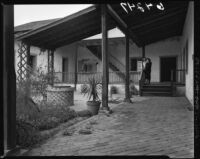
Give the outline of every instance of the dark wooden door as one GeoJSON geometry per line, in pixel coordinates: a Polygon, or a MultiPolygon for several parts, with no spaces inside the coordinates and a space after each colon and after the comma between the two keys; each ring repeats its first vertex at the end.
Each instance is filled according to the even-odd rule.
{"type": "MultiPolygon", "coordinates": [[[[160,68],[161,66],[160,70],[161,68],[160,73],[160,81],[163,82],[167,82],[171,81],[171,70],[175,70],[176,70],[176,57],[161,57],[160,62],[160,68]]],[[[176,81],[176,76],[175,71],[174,72],[173,77],[173,81],[176,81]]]]}
{"type": "Polygon", "coordinates": [[[62,63],[63,76],[62,77],[63,82],[68,82],[68,58],[63,58],[62,63]]]}

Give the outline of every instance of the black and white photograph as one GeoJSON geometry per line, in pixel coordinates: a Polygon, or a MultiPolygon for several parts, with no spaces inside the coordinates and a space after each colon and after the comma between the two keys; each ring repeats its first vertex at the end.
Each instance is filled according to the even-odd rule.
{"type": "Polygon", "coordinates": [[[157,156],[171,158],[194,158],[195,142],[195,109],[199,108],[198,97],[198,89],[194,86],[199,84],[195,79],[195,61],[199,62],[195,55],[194,42],[194,16],[195,1],[122,1],[117,3],[98,4],[94,2],[94,4],[21,4],[3,5],[3,84],[2,129],[3,133],[2,138],[3,156],[143,156],[157,156]]]}

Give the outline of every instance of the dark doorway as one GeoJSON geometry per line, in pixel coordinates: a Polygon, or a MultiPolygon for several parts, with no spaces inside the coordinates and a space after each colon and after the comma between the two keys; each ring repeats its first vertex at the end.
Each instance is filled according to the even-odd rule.
{"type": "Polygon", "coordinates": [[[33,71],[35,71],[37,66],[37,59],[36,58],[38,57],[30,55],[30,67],[31,67],[33,71]]]}
{"type": "MultiPolygon", "coordinates": [[[[176,70],[176,64],[177,66],[176,62],[176,60],[177,62],[176,57],[161,57],[160,60],[160,81],[163,82],[167,82],[171,81],[171,70],[175,70],[176,70]]],[[[176,81],[176,75],[175,71],[174,71],[173,76],[173,81],[176,81]]]]}
{"type": "Polygon", "coordinates": [[[68,58],[63,58],[62,63],[62,68],[63,72],[62,79],[63,82],[68,82],[68,58]]]}

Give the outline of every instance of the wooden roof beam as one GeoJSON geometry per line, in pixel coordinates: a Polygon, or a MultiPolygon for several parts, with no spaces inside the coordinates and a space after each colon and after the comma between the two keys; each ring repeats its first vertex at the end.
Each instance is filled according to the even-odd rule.
{"type": "Polygon", "coordinates": [[[18,37],[15,39],[19,40],[29,37],[45,30],[56,26],[62,23],[78,17],[81,15],[83,15],[95,10],[96,10],[96,6],[92,6],[90,7],[85,9],[71,15],[58,20],[47,25],[41,27],[37,29],[31,31],[24,35],[18,37]]]}
{"type": "Polygon", "coordinates": [[[169,14],[167,14],[164,16],[160,16],[151,20],[148,21],[147,19],[147,21],[142,23],[143,24],[135,25],[130,27],[131,29],[135,29],[148,25],[159,21],[162,20],[166,19],[170,17],[176,16],[177,14],[181,14],[186,11],[187,11],[187,8],[185,8],[181,10],[177,10],[169,14]]]}
{"type": "Polygon", "coordinates": [[[152,33],[151,32],[165,29],[167,27],[174,26],[176,26],[174,25],[179,26],[181,21],[183,20],[181,19],[174,21],[169,21],[169,22],[162,25],[157,25],[159,26],[152,27],[148,29],[144,29],[144,31],[140,31],[140,34],[138,35],[142,36],[148,33],[152,33]]]}
{"type": "Polygon", "coordinates": [[[113,9],[110,5],[107,5],[106,4],[107,8],[108,13],[112,16],[110,17],[114,17],[112,18],[117,22],[118,26],[125,35],[127,30],[129,31],[129,35],[130,37],[133,41],[134,42],[139,46],[140,44],[140,42],[137,36],[136,37],[134,33],[133,35],[133,32],[129,29],[127,25],[123,20],[113,9]]]}

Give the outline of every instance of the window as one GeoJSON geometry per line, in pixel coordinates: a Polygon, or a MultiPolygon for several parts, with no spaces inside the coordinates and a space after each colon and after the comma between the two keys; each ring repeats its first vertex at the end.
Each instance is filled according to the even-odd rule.
{"type": "Polygon", "coordinates": [[[37,60],[36,62],[36,56],[30,55],[30,67],[34,70],[36,70],[36,68],[37,62],[36,64],[37,60]]]}
{"type": "Polygon", "coordinates": [[[84,59],[79,61],[78,62],[78,72],[96,72],[97,70],[97,62],[93,61],[95,60],[89,59],[84,59]]]}
{"type": "Polygon", "coordinates": [[[131,58],[130,65],[130,70],[133,71],[141,71],[142,69],[142,62],[141,58],[131,58]]]}

